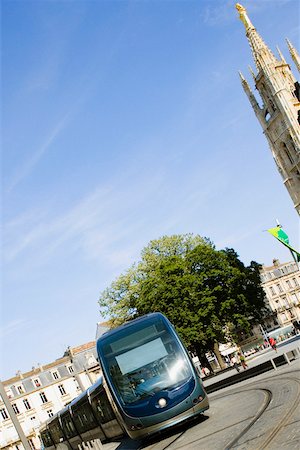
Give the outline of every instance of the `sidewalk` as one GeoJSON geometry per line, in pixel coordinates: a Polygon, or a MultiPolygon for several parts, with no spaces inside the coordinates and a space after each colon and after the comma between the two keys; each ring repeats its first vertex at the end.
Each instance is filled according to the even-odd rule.
{"type": "Polygon", "coordinates": [[[252,359],[247,360],[248,367],[245,371],[241,366],[239,373],[233,368],[228,368],[213,375],[203,379],[204,386],[207,392],[210,393],[223,388],[271,370],[276,370],[277,367],[288,364],[292,361],[299,360],[299,371],[300,369],[300,339],[295,339],[282,345],[278,348],[278,352],[276,352],[272,349],[267,349],[252,359]]]}

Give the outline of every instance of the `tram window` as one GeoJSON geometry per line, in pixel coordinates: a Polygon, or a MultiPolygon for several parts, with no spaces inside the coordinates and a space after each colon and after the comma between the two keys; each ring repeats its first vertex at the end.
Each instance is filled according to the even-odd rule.
{"type": "Polygon", "coordinates": [[[63,431],[67,438],[68,439],[73,437],[77,435],[77,432],[75,428],[69,413],[65,413],[61,418],[62,427],[63,431]]]}
{"type": "Polygon", "coordinates": [[[99,393],[91,400],[91,405],[94,412],[98,420],[101,424],[104,424],[114,419],[115,419],[115,415],[110,404],[107,396],[105,391],[102,387],[99,393]]]}
{"type": "Polygon", "coordinates": [[[98,426],[98,425],[93,415],[90,405],[86,402],[80,404],[79,407],[73,410],[73,417],[75,425],[79,432],[84,432],[92,429],[98,426]]]}
{"type": "Polygon", "coordinates": [[[64,436],[62,431],[58,423],[58,419],[56,417],[49,425],[49,430],[54,443],[57,444],[63,441],[64,440],[64,436]]]}
{"type": "Polygon", "coordinates": [[[45,447],[49,447],[53,445],[53,444],[50,434],[48,430],[46,430],[41,433],[41,437],[45,447]]]}

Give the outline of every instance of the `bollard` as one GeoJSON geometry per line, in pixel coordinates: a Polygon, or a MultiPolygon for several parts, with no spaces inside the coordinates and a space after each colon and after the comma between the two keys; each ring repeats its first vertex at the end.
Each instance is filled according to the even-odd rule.
{"type": "Polygon", "coordinates": [[[99,450],[103,449],[102,443],[100,439],[95,439],[94,441],[93,439],[93,444],[96,448],[97,449],[99,450]]]}
{"type": "Polygon", "coordinates": [[[277,368],[273,359],[270,360],[275,371],[276,369],[277,371],[277,368]]]}

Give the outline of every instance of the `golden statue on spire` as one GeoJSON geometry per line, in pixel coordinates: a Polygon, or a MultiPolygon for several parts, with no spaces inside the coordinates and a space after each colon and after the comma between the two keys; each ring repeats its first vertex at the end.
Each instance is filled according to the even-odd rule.
{"type": "Polygon", "coordinates": [[[236,5],[236,9],[240,12],[246,12],[246,10],[241,4],[237,3],[236,5]]]}
{"type": "Polygon", "coordinates": [[[250,20],[247,14],[247,13],[246,9],[240,4],[238,3],[235,5],[238,12],[239,12],[239,16],[243,23],[244,23],[246,30],[250,28],[254,28],[253,25],[250,20]]]}

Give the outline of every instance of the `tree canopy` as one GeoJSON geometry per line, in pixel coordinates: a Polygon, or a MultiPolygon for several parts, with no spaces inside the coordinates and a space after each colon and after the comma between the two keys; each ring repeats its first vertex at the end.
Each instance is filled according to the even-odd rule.
{"type": "Polygon", "coordinates": [[[226,342],[229,329],[240,328],[247,332],[250,328],[250,322],[259,320],[264,309],[264,292],[260,285],[259,272],[259,263],[253,262],[247,267],[240,261],[237,254],[233,249],[217,250],[211,240],[195,235],[188,234],[184,235],[165,236],[151,242],[141,251],[141,260],[121,275],[101,294],[99,302],[102,314],[109,317],[114,326],[136,317],[152,312],[159,311],[166,315],[174,325],[188,347],[193,349],[199,354],[200,348],[214,350],[217,342],[226,342]]]}

